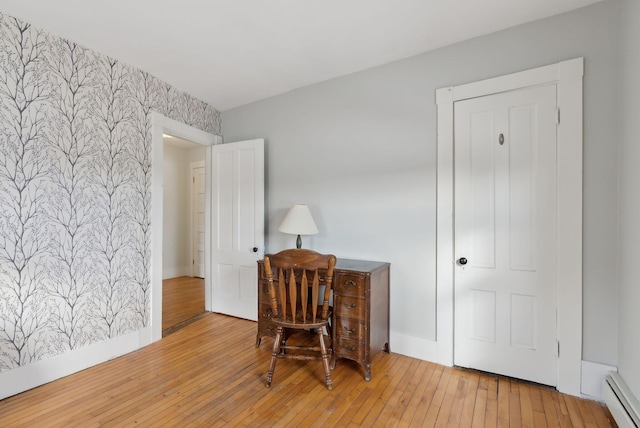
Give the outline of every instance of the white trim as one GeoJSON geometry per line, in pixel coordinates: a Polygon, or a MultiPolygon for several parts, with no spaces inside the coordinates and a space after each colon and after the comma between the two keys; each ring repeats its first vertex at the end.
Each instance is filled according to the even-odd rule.
{"type": "Polygon", "coordinates": [[[189,232],[189,252],[192,263],[188,269],[188,276],[194,276],[196,274],[194,266],[195,255],[194,246],[195,243],[194,238],[194,229],[195,225],[193,220],[195,208],[194,207],[193,189],[194,185],[194,169],[204,167],[206,168],[206,162],[204,161],[198,161],[190,162],[189,167],[189,181],[190,185],[189,200],[189,205],[190,209],[189,214],[188,228],[189,232]]]}
{"type": "Polygon", "coordinates": [[[398,354],[427,361],[438,361],[438,345],[436,341],[408,335],[392,331],[390,333],[390,341],[393,345],[391,351],[398,354]]]}
{"type": "Polygon", "coordinates": [[[582,361],[581,390],[581,395],[586,398],[599,401],[604,401],[603,387],[603,383],[608,374],[612,372],[617,372],[617,368],[609,365],[587,361],[582,361]]]}
{"type": "Polygon", "coordinates": [[[453,92],[452,96],[454,101],[458,101],[473,98],[529,87],[556,82],[558,79],[558,64],[546,66],[481,81],[461,85],[451,88],[453,92]]]}
{"type": "Polygon", "coordinates": [[[558,363],[557,389],[561,392],[579,396],[581,380],[582,328],[582,105],[583,57],[551,65],[478,82],[438,89],[436,93],[438,134],[437,139],[437,257],[436,270],[437,292],[437,362],[449,366],[453,365],[453,271],[454,267],[453,200],[453,106],[455,101],[533,86],[549,84],[557,84],[557,104],[561,112],[561,121],[558,127],[558,175],[557,179],[558,193],[558,261],[558,333],[560,352],[558,363]]]}
{"type": "Polygon", "coordinates": [[[438,105],[437,118],[437,169],[436,260],[436,323],[437,327],[436,336],[438,351],[438,363],[449,366],[453,365],[454,322],[453,301],[454,264],[453,217],[454,196],[453,187],[453,167],[454,163],[453,154],[453,88],[444,88],[436,91],[436,100],[438,105]]]}
{"type": "Polygon", "coordinates": [[[582,345],[582,309],[583,305],[582,284],[582,219],[583,151],[583,58],[576,60],[561,62],[558,66],[558,105],[561,117],[557,132],[558,149],[557,154],[558,175],[557,179],[558,193],[557,218],[558,244],[557,248],[558,286],[558,339],[560,346],[557,389],[561,392],[578,395],[581,375],[582,345]]]}
{"type": "MultiPolygon", "coordinates": [[[[207,255],[211,254],[210,228],[211,224],[210,200],[211,196],[211,146],[222,143],[222,137],[208,133],[164,116],[152,110],[151,115],[152,145],[152,164],[151,247],[151,342],[162,339],[162,271],[163,183],[163,157],[164,153],[163,132],[206,146],[205,165],[205,251],[207,255]]],[[[211,265],[209,257],[205,257],[205,302],[211,302],[211,265]]],[[[205,310],[211,310],[210,305],[206,304],[205,310]]]]}
{"type": "Polygon", "coordinates": [[[14,368],[0,373],[0,400],[5,398],[94,366],[136,350],[150,344],[151,335],[150,328],[148,327],[141,330],[66,352],[60,355],[24,366],[14,368]]]}
{"type": "Polygon", "coordinates": [[[163,280],[168,279],[187,276],[192,276],[193,269],[191,265],[184,265],[184,266],[169,268],[163,267],[163,280]]]}

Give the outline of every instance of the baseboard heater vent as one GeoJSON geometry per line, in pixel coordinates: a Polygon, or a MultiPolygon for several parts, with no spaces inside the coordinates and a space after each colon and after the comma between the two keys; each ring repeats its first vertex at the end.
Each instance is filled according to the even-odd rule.
{"type": "Polygon", "coordinates": [[[603,397],[608,408],[620,428],[640,428],[640,402],[633,394],[620,375],[616,372],[612,372],[605,378],[603,388],[603,397]]]}

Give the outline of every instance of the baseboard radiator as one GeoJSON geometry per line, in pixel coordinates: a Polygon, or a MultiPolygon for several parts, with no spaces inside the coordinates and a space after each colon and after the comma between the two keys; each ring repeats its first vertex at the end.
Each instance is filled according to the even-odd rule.
{"type": "Polygon", "coordinates": [[[612,372],[604,379],[603,392],[605,402],[609,410],[620,428],[640,428],[640,402],[633,394],[620,375],[616,372],[612,372]]]}

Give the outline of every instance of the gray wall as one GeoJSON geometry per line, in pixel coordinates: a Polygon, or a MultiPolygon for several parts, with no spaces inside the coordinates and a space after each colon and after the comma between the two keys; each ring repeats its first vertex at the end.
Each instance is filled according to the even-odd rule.
{"type": "Polygon", "coordinates": [[[636,396],[640,398],[640,289],[638,275],[637,251],[640,240],[640,170],[638,166],[640,159],[640,143],[638,121],[640,117],[640,52],[637,45],[640,40],[640,3],[635,0],[624,0],[622,11],[621,80],[622,96],[621,109],[622,127],[620,171],[620,295],[618,364],[619,371],[636,396]]]}
{"type": "Polygon", "coordinates": [[[303,239],[303,246],[320,251],[331,251],[339,257],[382,260],[392,262],[391,327],[394,333],[435,340],[436,111],[434,93],[437,88],[461,84],[580,57],[585,57],[584,175],[584,359],[613,365],[617,363],[617,320],[610,315],[618,310],[617,270],[616,253],[617,249],[618,83],[618,1],[606,1],[583,9],[510,29],[403,60],[297,90],[222,113],[222,131],[226,142],[255,138],[266,138],[266,203],[268,252],[292,246],[293,238],[279,233],[277,228],[289,206],[295,203],[309,203],[321,233],[303,239]]]}

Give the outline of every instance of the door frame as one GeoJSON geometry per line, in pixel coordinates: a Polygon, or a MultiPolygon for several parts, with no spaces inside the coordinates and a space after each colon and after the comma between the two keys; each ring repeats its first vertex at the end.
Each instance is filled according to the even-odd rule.
{"type": "Polygon", "coordinates": [[[481,81],[436,90],[437,118],[437,228],[436,256],[437,344],[438,363],[449,366],[453,365],[454,342],[454,157],[454,102],[529,87],[552,84],[557,85],[557,105],[561,113],[557,133],[557,336],[560,347],[557,370],[557,389],[561,392],[579,396],[580,392],[582,355],[582,230],[583,90],[584,58],[577,58],[546,66],[481,81]]]}
{"type": "MultiPolygon", "coordinates": [[[[162,266],[163,218],[163,161],[164,153],[163,134],[165,133],[206,146],[205,163],[205,255],[211,254],[211,241],[210,237],[211,223],[211,212],[210,208],[211,192],[211,145],[222,144],[222,137],[217,135],[206,132],[169,118],[157,112],[151,111],[151,132],[152,136],[151,147],[152,168],[151,191],[151,259],[151,294],[150,298],[151,308],[151,342],[162,339],[162,266]]],[[[210,311],[211,291],[211,263],[209,257],[205,257],[205,309],[210,311]]]]}
{"type": "MultiPolygon", "coordinates": [[[[194,187],[193,177],[194,179],[194,170],[198,168],[205,167],[205,178],[206,176],[206,161],[189,162],[190,201],[189,205],[190,209],[189,214],[189,243],[190,259],[192,260],[191,271],[191,275],[195,277],[195,263],[194,263],[196,254],[195,247],[196,241],[194,238],[194,232],[196,227],[196,223],[194,220],[194,216],[196,209],[196,200],[193,196],[194,187]]],[[[205,215],[206,215],[207,208],[205,199],[205,215]]],[[[206,199],[206,182],[205,184],[205,197],[206,199]]],[[[206,234],[206,223],[205,225],[205,236],[206,234]]],[[[206,235],[205,240],[206,242],[206,235]]]]}

